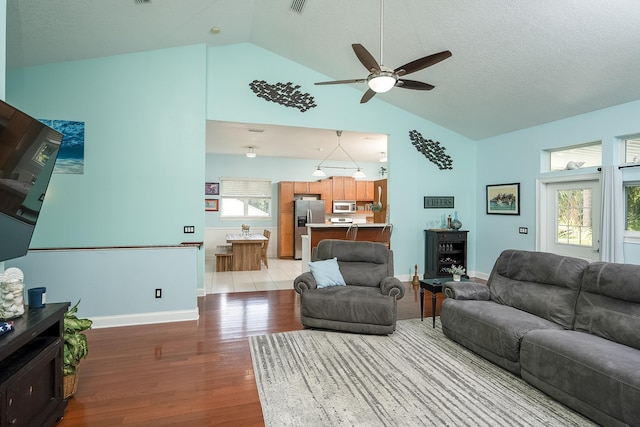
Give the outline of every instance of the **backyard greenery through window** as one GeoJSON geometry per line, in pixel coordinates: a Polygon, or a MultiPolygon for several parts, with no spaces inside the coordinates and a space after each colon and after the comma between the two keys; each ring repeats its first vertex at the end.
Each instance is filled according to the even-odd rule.
{"type": "Polygon", "coordinates": [[[220,212],[220,217],[228,217],[267,218],[271,216],[271,180],[261,179],[222,178],[220,195],[221,199],[220,212]]]}
{"type": "Polygon", "coordinates": [[[557,204],[558,208],[557,219],[557,243],[561,244],[585,246],[592,246],[592,190],[586,187],[585,189],[563,190],[557,192],[557,204]]]}
{"type": "Polygon", "coordinates": [[[629,231],[636,231],[640,232],[640,183],[632,183],[625,186],[626,200],[626,225],[625,229],[629,231]]]}

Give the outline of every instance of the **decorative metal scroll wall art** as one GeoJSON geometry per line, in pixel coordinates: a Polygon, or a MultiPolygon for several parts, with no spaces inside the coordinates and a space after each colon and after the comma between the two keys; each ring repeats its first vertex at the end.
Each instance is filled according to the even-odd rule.
{"type": "Polygon", "coordinates": [[[309,94],[298,91],[299,85],[294,86],[292,82],[282,83],[270,84],[263,80],[255,80],[249,84],[251,89],[257,96],[266,100],[280,104],[284,106],[296,108],[303,112],[308,110],[317,106],[315,102],[314,97],[309,94]]]}
{"type": "Polygon", "coordinates": [[[440,142],[434,141],[430,139],[426,140],[423,137],[418,131],[413,130],[409,132],[410,140],[418,152],[422,153],[426,158],[436,165],[442,170],[449,169],[449,170],[453,169],[453,162],[451,157],[446,152],[446,148],[440,145],[440,142]]]}

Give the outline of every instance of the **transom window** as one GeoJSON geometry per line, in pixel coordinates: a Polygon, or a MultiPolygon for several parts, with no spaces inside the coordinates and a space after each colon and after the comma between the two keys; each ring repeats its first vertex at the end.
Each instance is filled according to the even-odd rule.
{"type": "Polygon", "coordinates": [[[264,179],[222,178],[220,196],[221,200],[220,213],[221,218],[260,218],[265,219],[271,217],[271,181],[264,179]]]}
{"type": "Polygon", "coordinates": [[[625,139],[625,163],[640,163],[640,135],[636,135],[625,139]]]}
{"type": "Polygon", "coordinates": [[[577,146],[567,147],[559,149],[547,150],[548,155],[549,167],[548,171],[570,170],[574,169],[590,167],[597,167],[602,165],[602,143],[600,141],[590,143],[577,146]]]}

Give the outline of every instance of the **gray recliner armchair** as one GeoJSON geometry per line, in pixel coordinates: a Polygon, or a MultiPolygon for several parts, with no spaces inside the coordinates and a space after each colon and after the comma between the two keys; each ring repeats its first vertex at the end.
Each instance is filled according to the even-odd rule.
{"type": "Polygon", "coordinates": [[[338,266],[346,286],[335,286],[319,288],[314,275],[310,272],[303,273],[294,280],[294,288],[300,295],[300,315],[302,324],[307,327],[329,329],[357,333],[384,335],[393,333],[395,329],[397,310],[397,300],[403,297],[405,290],[403,284],[394,276],[393,261],[393,253],[382,243],[359,241],[333,240],[322,240],[313,251],[312,261],[337,259],[338,266]]]}

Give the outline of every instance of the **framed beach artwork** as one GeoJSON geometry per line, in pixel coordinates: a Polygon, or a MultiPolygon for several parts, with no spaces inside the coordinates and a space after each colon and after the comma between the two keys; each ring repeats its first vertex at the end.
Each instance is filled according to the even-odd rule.
{"type": "Polygon", "coordinates": [[[205,211],[218,211],[218,199],[205,199],[205,211]]]}
{"type": "Polygon", "coordinates": [[[520,183],[512,183],[510,184],[488,185],[486,187],[486,206],[487,214],[512,215],[520,215],[520,183]]]}
{"type": "Polygon", "coordinates": [[[219,183],[215,182],[209,182],[205,183],[205,195],[219,195],[219,183]]]}
{"type": "Polygon", "coordinates": [[[85,155],[84,151],[85,143],[85,122],[79,121],[61,120],[39,119],[41,122],[63,134],[63,138],[53,172],[59,174],[84,174],[84,161],[85,155]]]}

